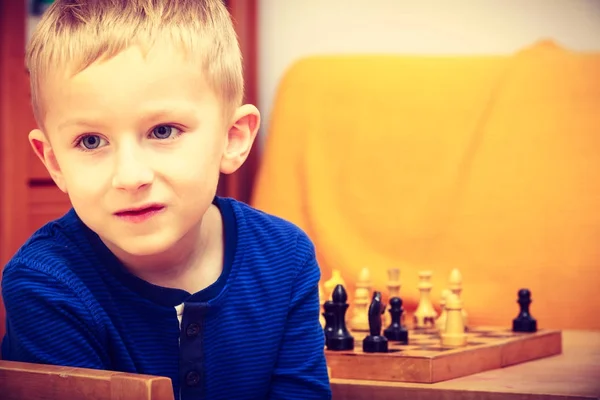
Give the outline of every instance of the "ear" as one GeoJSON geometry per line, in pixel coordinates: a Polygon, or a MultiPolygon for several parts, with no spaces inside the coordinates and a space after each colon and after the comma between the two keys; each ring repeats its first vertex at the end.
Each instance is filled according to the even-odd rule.
{"type": "Polygon", "coordinates": [[[50,143],[46,135],[40,129],[33,129],[29,135],[29,141],[35,153],[42,162],[48,171],[51,177],[61,191],[67,193],[67,189],[64,181],[63,176],[50,143]]]}
{"type": "Polygon", "coordinates": [[[247,158],[257,134],[260,124],[260,114],[257,108],[249,104],[240,106],[235,112],[233,119],[233,124],[229,127],[223,155],[221,161],[221,172],[225,174],[230,174],[236,171],[244,163],[247,158]]]}

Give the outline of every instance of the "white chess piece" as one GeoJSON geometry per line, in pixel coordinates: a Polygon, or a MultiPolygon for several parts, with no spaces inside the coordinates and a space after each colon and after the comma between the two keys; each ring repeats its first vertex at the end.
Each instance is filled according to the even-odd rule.
{"type": "Polygon", "coordinates": [[[352,331],[359,332],[369,332],[368,310],[370,301],[371,284],[369,268],[363,268],[360,273],[357,281],[356,286],[353,304],[353,317],[349,324],[352,331]]]}
{"type": "MultiPolygon", "coordinates": [[[[389,307],[389,301],[394,297],[400,297],[400,290],[401,286],[400,277],[400,268],[389,268],[387,271],[388,277],[388,281],[387,285],[388,291],[388,295],[386,307],[390,308],[389,307]]],[[[391,324],[391,316],[389,312],[385,312],[383,316],[383,326],[386,327],[391,324]]],[[[402,318],[404,319],[404,314],[402,314],[402,318]]]]}
{"type": "Polygon", "coordinates": [[[389,298],[396,297],[400,297],[400,290],[401,286],[400,279],[400,272],[399,268],[391,268],[387,270],[388,274],[388,285],[387,283],[389,298]]]}
{"type": "Polygon", "coordinates": [[[431,280],[432,272],[430,271],[421,271],[419,274],[419,281],[418,288],[420,292],[420,300],[417,308],[414,314],[415,329],[429,328],[434,327],[437,314],[433,306],[430,296],[432,288],[431,280]]]}
{"type": "MultiPolygon", "coordinates": [[[[448,287],[452,293],[456,295],[462,303],[461,295],[462,289],[462,275],[458,269],[454,268],[450,274],[448,287]]],[[[468,327],[468,319],[467,312],[462,307],[461,312],[463,319],[463,324],[466,330],[468,327]]]]}
{"type": "Polygon", "coordinates": [[[443,347],[459,347],[467,345],[467,335],[465,332],[462,315],[461,316],[462,303],[458,296],[451,292],[447,297],[445,306],[447,311],[446,325],[444,330],[441,334],[441,343],[443,347]]]}
{"type": "Polygon", "coordinates": [[[440,314],[436,321],[436,329],[442,332],[445,330],[447,314],[446,305],[446,300],[448,296],[451,292],[447,289],[443,289],[441,293],[441,298],[440,302],[441,310],[440,314]]]}
{"type": "Polygon", "coordinates": [[[331,298],[333,291],[338,284],[340,284],[346,288],[346,284],[341,274],[341,271],[337,269],[333,269],[331,278],[324,283],[324,287],[325,295],[326,300],[331,300],[331,298]]]}

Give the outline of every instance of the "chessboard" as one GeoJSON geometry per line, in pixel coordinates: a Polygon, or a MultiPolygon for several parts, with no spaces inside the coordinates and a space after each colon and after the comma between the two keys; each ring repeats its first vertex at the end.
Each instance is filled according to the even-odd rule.
{"type": "Polygon", "coordinates": [[[325,353],[332,378],[421,383],[434,383],[555,355],[562,353],[562,335],[560,330],[538,330],[532,333],[522,332],[513,332],[511,328],[475,327],[467,330],[467,346],[442,348],[438,330],[432,329],[409,330],[408,344],[401,344],[390,340],[387,353],[366,353],[362,351],[362,340],[368,333],[361,335],[353,333],[355,344],[353,350],[335,351],[326,349],[325,353]]]}
{"type": "Polygon", "coordinates": [[[462,291],[462,274],[455,267],[450,274],[447,288],[442,290],[439,313],[434,307],[431,297],[431,271],[419,271],[419,302],[415,310],[404,310],[400,292],[399,269],[389,269],[388,300],[384,299],[382,292],[371,287],[368,269],[363,269],[357,282],[353,302],[349,303],[343,280],[338,272],[325,285],[325,290],[320,295],[323,308],[322,321],[325,337],[325,350],[330,378],[419,383],[435,383],[559,354],[562,352],[562,334],[560,330],[538,329],[538,323],[531,313],[530,306],[532,302],[531,291],[524,287],[517,291],[518,312],[509,327],[482,327],[471,324],[460,296],[462,291]]]}

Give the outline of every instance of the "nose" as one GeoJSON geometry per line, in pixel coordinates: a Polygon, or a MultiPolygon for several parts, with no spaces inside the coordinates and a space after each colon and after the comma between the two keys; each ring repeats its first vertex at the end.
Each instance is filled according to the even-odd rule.
{"type": "Polygon", "coordinates": [[[123,147],[118,151],[116,159],[115,171],[113,176],[112,183],[113,187],[120,190],[135,191],[147,186],[153,182],[154,178],[154,172],[142,151],[135,146],[123,147]]]}

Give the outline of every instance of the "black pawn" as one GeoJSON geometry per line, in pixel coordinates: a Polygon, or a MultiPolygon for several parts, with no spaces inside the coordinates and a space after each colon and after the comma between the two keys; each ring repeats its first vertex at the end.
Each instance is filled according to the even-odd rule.
{"type": "Polygon", "coordinates": [[[388,350],[388,339],[384,336],[381,335],[382,323],[382,315],[385,309],[381,299],[381,292],[374,292],[368,312],[370,334],[363,341],[363,351],[366,353],[386,353],[388,350]]]}
{"type": "Polygon", "coordinates": [[[332,294],[332,300],[329,306],[333,315],[332,318],[332,328],[327,339],[326,345],[329,350],[343,351],[344,350],[352,350],[354,347],[354,338],[349,332],[346,326],[345,319],[346,312],[349,306],[347,302],[347,294],[344,288],[340,283],[335,288],[332,294]]]}
{"type": "Polygon", "coordinates": [[[402,304],[403,304],[401,299],[397,297],[392,297],[389,302],[390,306],[389,312],[391,316],[391,323],[389,327],[384,331],[384,336],[390,341],[399,342],[403,344],[408,344],[408,332],[406,328],[401,325],[401,318],[403,311],[402,304]]]}
{"type": "Polygon", "coordinates": [[[324,312],[322,314],[325,320],[324,332],[325,338],[325,343],[327,346],[329,336],[333,330],[335,315],[333,311],[335,307],[333,302],[331,300],[327,300],[323,305],[324,312]]]}
{"type": "Polygon", "coordinates": [[[521,289],[518,293],[518,301],[517,301],[520,306],[520,312],[518,316],[513,321],[513,332],[528,332],[532,333],[537,331],[537,324],[536,320],[532,317],[529,311],[529,308],[532,301],[531,298],[531,292],[527,289],[521,289]]]}

